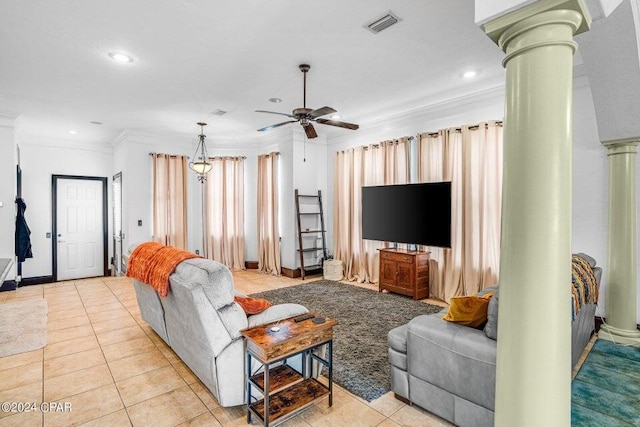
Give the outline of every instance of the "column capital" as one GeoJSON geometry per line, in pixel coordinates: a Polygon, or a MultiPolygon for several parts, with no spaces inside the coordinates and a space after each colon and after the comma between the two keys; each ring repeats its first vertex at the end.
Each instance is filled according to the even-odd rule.
{"type": "Polygon", "coordinates": [[[640,143],[640,137],[631,137],[633,138],[628,138],[605,141],[601,143],[607,148],[608,152],[607,154],[608,156],[620,154],[632,154],[637,153],[637,148],[640,143]]]}
{"type": "Polygon", "coordinates": [[[497,44],[504,49],[504,45],[498,41],[506,30],[527,19],[545,12],[564,10],[577,12],[582,18],[577,24],[575,34],[579,34],[588,30],[592,21],[591,15],[586,5],[583,0],[541,0],[523,7],[496,18],[484,24],[484,30],[488,37],[492,39],[497,44]]]}

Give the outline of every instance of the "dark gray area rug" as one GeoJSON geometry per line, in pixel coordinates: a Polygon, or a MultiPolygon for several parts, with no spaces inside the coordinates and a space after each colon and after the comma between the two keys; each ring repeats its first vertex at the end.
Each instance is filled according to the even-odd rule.
{"type": "Polygon", "coordinates": [[[388,293],[381,293],[356,286],[328,280],[321,280],[284,288],[254,294],[250,296],[264,298],[275,304],[284,303],[298,303],[323,316],[334,318],[339,322],[334,329],[333,360],[334,382],[370,402],[390,391],[390,367],[388,361],[387,333],[392,329],[406,323],[416,316],[441,311],[441,307],[412,300],[410,297],[388,293]]]}

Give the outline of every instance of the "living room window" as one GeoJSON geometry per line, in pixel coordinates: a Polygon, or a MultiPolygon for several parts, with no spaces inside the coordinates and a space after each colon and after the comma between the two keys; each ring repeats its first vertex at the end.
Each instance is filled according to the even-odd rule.
{"type": "Polygon", "coordinates": [[[430,292],[436,298],[446,301],[457,295],[472,295],[484,288],[498,283],[498,273],[500,254],[500,232],[502,177],[502,125],[498,122],[490,122],[472,126],[443,129],[434,133],[424,133],[419,135],[417,151],[418,159],[418,181],[423,182],[452,181],[451,249],[428,247],[431,254],[430,292]]]}
{"type": "Polygon", "coordinates": [[[386,243],[369,240],[363,240],[361,230],[361,186],[403,184],[410,182],[410,154],[408,137],[367,146],[357,147],[336,153],[335,160],[334,195],[334,258],[342,260],[346,267],[345,276],[349,280],[377,283],[379,274],[378,263],[378,249],[383,248],[386,243]]]}
{"type": "Polygon", "coordinates": [[[153,240],[163,244],[177,247],[183,249],[187,249],[187,213],[186,202],[187,184],[186,180],[187,162],[186,156],[152,153],[153,187],[153,240]]]}
{"type": "Polygon", "coordinates": [[[244,200],[244,157],[214,157],[208,159],[213,166],[205,182],[205,219],[204,223],[205,231],[205,257],[218,261],[233,270],[245,269],[244,200]]]}

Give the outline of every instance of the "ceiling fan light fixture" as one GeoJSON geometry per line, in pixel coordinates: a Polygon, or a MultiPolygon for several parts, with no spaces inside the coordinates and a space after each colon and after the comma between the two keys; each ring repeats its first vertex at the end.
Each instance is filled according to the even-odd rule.
{"type": "Polygon", "coordinates": [[[259,133],[265,131],[292,123],[298,122],[303,128],[308,139],[312,139],[318,136],[313,125],[313,122],[321,124],[355,130],[360,127],[356,124],[348,123],[335,120],[333,115],[337,114],[336,110],[330,107],[326,106],[316,109],[306,108],[306,75],[310,69],[310,64],[300,64],[298,67],[303,74],[303,107],[294,109],[291,114],[271,111],[260,110],[256,110],[256,112],[280,115],[293,119],[274,124],[258,129],[259,133]],[[321,118],[324,116],[330,116],[332,120],[321,118]]]}
{"type": "Polygon", "coordinates": [[[330,119],[335,120],[337,120],[341,118],[341,115],[339,114],[334,114],[330,116],[330,119]]]}

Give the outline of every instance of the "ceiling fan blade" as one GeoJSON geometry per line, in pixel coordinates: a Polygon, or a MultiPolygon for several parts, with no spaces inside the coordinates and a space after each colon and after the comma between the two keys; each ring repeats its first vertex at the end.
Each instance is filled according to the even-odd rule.
{"type": "Polygon", "coordinates": [[[274,124],[257,130],[260,132],[265,131],[278,127],[282,126],[287,124],[296,122],[298,120],[291,120],[293,121],[280,122],[282,123],[274,124]]]}
{"type": "Polygon", "coordinates": [[[309,113],[309,117],[313,119],[329,114],[335,113],[338,111],[330,107],[326,106],[321,108],[314,110],[309,113]]]}
{"type": "Polygon", "coordinates": [[[261,110],[257,110],[254,112],[265,113],[281,115],[293,118],[298,118],[295,116],[290,114],[284,113],[276,112],[261,110]]]}
{"type": "Polygon", "coordinates": [[[307,138],[310,139],[316,138],[318,136],[315,130],[315,129],[311,123],[306,124],[308,125],[303,125],[307,138]]]}
{"type": "Polygon", "coordinates": [[[316,119],[316,122],[319,123],[327,125],[335,126],[353,130],[357,130],[359,127],[359,125],[350,123],[333,120],[323,119],[316,119]]]}

